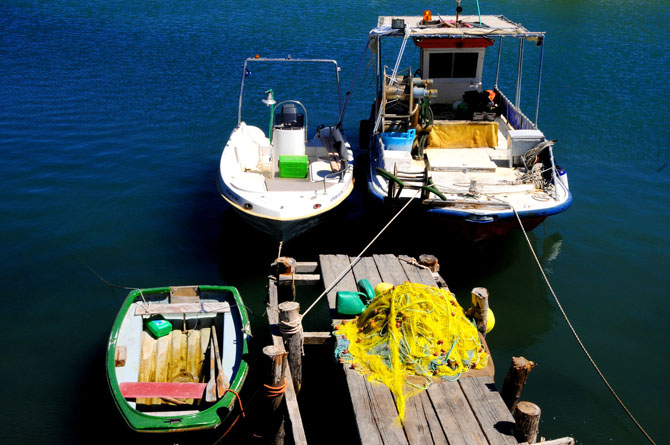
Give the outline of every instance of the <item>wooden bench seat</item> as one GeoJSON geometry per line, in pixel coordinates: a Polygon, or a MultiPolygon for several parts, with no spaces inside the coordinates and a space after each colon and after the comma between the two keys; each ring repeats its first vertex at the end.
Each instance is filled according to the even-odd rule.
{"type": "Polygon", "coordinates": [[[166,397],[180,399],[201,399],[208,384],[204,383],[163,382],[124,382],[119,384],[122,395],[126,398],[153,398],[166,397]]]}
{"type": "Polygon", "coordinates": [[[215,313],[230,312],[230,306],[228,302],[203,302],[199,303],[136,303],[135,315],[169,314],[190,313],[215,313]]]}

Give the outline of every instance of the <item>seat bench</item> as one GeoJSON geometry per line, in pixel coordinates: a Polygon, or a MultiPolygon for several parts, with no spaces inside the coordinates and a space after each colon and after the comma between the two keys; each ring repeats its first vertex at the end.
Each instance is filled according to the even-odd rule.
{"type": "Polygon", "coordinates": [[[171,382],[121,382],[119,387],[124,398],[157,398],[164,397],[180,399],[201,399],[207,384],[205,383],[171,382]]]}
{"type": "Polygon", "coordinates": [[[169,314],[190,313],[215,313],[230,312],[230,306],[228,302],[203,302],[199,303],[136,303],[135,315],[169,314]]]}

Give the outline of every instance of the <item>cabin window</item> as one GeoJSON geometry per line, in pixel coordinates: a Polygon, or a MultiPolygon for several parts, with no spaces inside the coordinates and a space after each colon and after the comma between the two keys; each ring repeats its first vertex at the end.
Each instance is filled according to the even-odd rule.
{"type": "Polygon", "coordinates": [[[429,62],[428,60],[429,69],[428,78],[477,78],[477,67],[479,54],[475,52],[448,52],[446,53],[433,53],[429,54],[429,62]]]}

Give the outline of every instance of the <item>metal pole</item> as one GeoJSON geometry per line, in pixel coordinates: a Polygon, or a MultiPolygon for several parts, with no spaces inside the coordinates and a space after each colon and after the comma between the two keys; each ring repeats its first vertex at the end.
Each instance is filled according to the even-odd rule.
{"type": "Polygon", "coordinates": [[[544,39],[545,38],[541,37],[541,50],[539,66],[538,82],[537,91],[536,105],[535,122],[535,126],[537,129],[538,125],[539,108],[540,98],[541,83],[542,75],[543,62],[544,44],[544,39]]]}
{"type": "Polygon", "coordinates": [[[502,37],[499,37],[499,44],[498,53],[497,64],[495,82],[495,88],[498,89],[499,71],[500,70],[501,56],[503,40],[502,37]]]}
{"type": "Polygon", "coordinates": [[[520,102],[521,92],[522,76],[523,54],[523,45],[524,39],[520,37],[519,42],[518,68],[517,75],[516,95],[515,102],[515,106],[519,112],[520,110],[520,102]]]}

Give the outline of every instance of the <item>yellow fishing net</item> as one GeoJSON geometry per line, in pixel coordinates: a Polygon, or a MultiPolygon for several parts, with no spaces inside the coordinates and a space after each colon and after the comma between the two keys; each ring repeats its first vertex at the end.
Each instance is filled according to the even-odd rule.
{"type": "Polygon", "coordinates": [[[470,369],[481,369],[488,364],[488,356],[479,339],[477,329],[467,317],[453,295],[447,290],[409,282],[393,288],[375,297],[364,312],[358,317],[348,322],[344,320],[337,328],[335,334],[339,338],[335,354],[340,362],[348,364],[373,382],[385,383],[393,393],[398,411],[398,421],[404,421],[406,399],[428,388],[436,378],[454,381],[470,369]]]}

